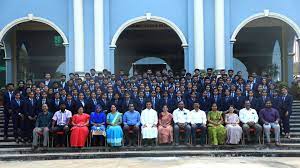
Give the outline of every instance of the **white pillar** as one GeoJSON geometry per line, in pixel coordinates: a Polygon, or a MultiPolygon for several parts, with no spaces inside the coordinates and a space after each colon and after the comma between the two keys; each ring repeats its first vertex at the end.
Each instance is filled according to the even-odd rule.
{"type": "Polygon", "coordinates": [[[205,60],[204,57],[204,19],[203,4],[203,0],[194,0],[194,68],[203,69],[204,69],[205,60]]]}
{"type": "Polygon", "coordinates": [[[95,67],[96,71],[102,71],[104,68],[104,0],[94,0],[94,42],[95,60],[95,67]]]}
{"type": "Polygon", "coordinates": [[[84,38],[83,11],[83,0],[73,0],[73,8],[74,26],[74,71],[77,72],[84,72],[84,38]]]}
{"type": "Polygon", "coordinates": [[[224,18],[225,13],[224,4],[224,0],[215,0],[215,68],[219,70],[221,69],[225,69],[225,16],[224,18]]]}

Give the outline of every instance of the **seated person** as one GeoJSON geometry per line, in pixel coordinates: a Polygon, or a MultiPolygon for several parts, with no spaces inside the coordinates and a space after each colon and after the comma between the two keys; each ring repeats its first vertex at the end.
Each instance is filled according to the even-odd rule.
{"type": "Polygon", "coordinates": [[[129,111],[125,112],[125,113],[123,116],[123,122],[124,126],[123,129],[126,139],[127,141],[128,139],[128,146],[132,146],[132,145],[136,146],[137,144],[137,137],[139,133],[140,119],[140,114],[139,112],[135,110],[134,105],[133,103],[129,103],[129,111]],[[132,131],[132,133],[129,132],[132,131]]]}
{"type": "Polygon", "coordinates": [[[159,140],[159,144],[171,144],[173,141],[173,131],[172,122],[173,118],[172,114],[168,112],[168,107],[165,103],[162,108],[163,111],[159,114],[159,123],[158,128],[159,140]]]}
{"type": "Polygon", "coordinates": [[[261,134],[262,128],[258,122],[258,117],[257,113],[255,109],[250,108],[251,106],[250,102],[251,101],[247,100],[245,102],[245,108],[241,109],[239,112],[239,116],[240,120],[243,125],[242,124],[243,131],[247,136],[247,140],[248,142],[252,142],[252,138],[250,132],[251,132],[251,128],[253,128],[255,132],[255,141],[258,142],[259,140],[259,135],[261,134]]]}
{"type": "Polygon", "coordinates": [[[227,132],[227,144],[239,144],[240,141],[242,137],[242,133],[243,133],[242,129],[239,124],[239,117],[235,112],[234,114],[235,110],[234,107],[231,105],[228,110],[228,114],[227,112],[225,116],[225,121],[227,132]]]}
{"type": "Polygon", "coordinates": [[[191,124],[192,140],[192,144],[195,145],[197,144],[195,140],[196,136],[196,132],[198,128],[199,129],[201,130],[200,135],[200,145],[204,145],[205,144],[206,134],[206,121],[207,123],[206,113],[204,111],[200,110],[200,105],[197,101],[195,104],[194,102],[194,110],[191,111],[191,118],[190,116],[191,124]]]}
{"type": "Polygon", "coordinates": [[[105,139],[102,137],[106,137],[106,126],[105,128],[106,117],[105,113],[100,105],[96,105],[95,110],[96,108],[95,112],[92,112],[90,116],[90,120],[91,130],[93,145],[96,145],[96,137],[99,136],[100,136],[100,142],[103,144],[101,146],[105,145],[104,144],[105,139]],[[104,140],[101,140],[101,138],[103,139],[104,140]]]}
{"type": "Polygon", "coordinates": [[[90,116],[88,114],[84,113],[84,109],[83,107],[79,107],[76,114],[72,117],[72,124],[70,141],[71,147],[84,147],[89,133],[89,129],[88,128],[90,116]]]}
{"type": "Polygon", "coordinates": [[[190,138],[191,131],[190,120],[190,111],[184,108],[184,102],[182,101],[181,100],[178,104],[178,108],[173,112],[174,128],[175,140],[175,144],[176,146],[179,145],[179,137],[180,129],[184,129],[185,131],[185,137],[184,142],[186,145],[190,145],[188,142],[190,138]]]}
{"type": "Polygon", "coordinates": [[[111,112],[107,115],[107,120],[106,122],[108,126],[107,127],[106,133],[107,135],[107,143],[112,147],[118,147],[122,146],[123,134],[123,133],[122,129],[120,125],[122,124],[122,113],[118,112],[115,104],[112,104],[110,110],[111,108],[111,112]]]}
{"type": "Polygon", "coordinates": [[[151,101],[148,101],[146,104],[146,109],[143,110],[141,114],[142,133],[142,137],[144,141],[144,146],[146,146],[150,144],[153,146],[155,146],[156,139],[158,134],[157,128],[158,120],[157,112],[153,109],[152,110],[152,105],[151,101]]]}
{"type": "Polygon", "coordinates": [[[43,147],[47,147],[48,143],[49,131],[49,129],[51,125],[52,117],[52,112],[51,114],[48,110],[48,106],[47,104],[43,104],[42,107],[42,113],[39,113],[36,121],[35,128],[33,131],[33,141],[32,145],[33,149],[36,149],[38,146],[37,141],[39,136],[43,135],[43,147]]]}
{"type": "Polygon", "coordinates": [[[211,109],[212,110],[208,112],[207,122],[208,120],[208,136],[211,144],[214,145],[222,145],[225,143],[226,135],[226,130],[224,126],[222,125],[224,121],[222,116],[222,112],[217,110],[218,108],[216,103],[213,103],[211,109]]]}
{"type": "Polygon", "coordinates": [[[271,128],[274,130],[275,138],[275,144],[278,145],[279,145],[280,131],[280,124],[279,126],[280,116],[278,110],[272,107],[272,105],[271,100],[267,100],[264,108],[260,111],[259,116],[261,120],[263,123],[264,133],[266,137],[267,143],[270,144],[270,130],[271,128]]]}
{"type": "Polygon", "coordinates": [[[71,111],[67,110],[64,102],[61,102],[60,105],[60,110],[56,112],[55,113],[52,118],[52,126],[50,131],[53,133],[54,133],[56,145],[58,148],[59,146],[64,147],[65,145],[65,139],[70,129],[69,130],[69,126],[72,115],[71,111]],[[62,132],[63,130],[64,134],[61,136],[57,136],[56,132],[62,132]]]}

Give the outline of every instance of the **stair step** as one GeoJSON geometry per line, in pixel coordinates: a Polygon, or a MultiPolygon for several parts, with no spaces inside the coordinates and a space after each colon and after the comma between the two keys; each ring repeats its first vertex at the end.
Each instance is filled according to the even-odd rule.
{"type": "Polygon", "coordinates": [[[300,127],[300,123],[290,123],[290,126],[293,127],[300,127]]]}
{"type": "Polygon", "coordinates": [[[294,115],[290,116],[290,119],[300,119],[300,116],[297,116],[294,115]]]}

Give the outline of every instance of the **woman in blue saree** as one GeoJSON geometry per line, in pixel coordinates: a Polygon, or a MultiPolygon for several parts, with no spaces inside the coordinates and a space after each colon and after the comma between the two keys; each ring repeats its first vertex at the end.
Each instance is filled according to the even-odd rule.
{"type": "Polygon", "coordinates": [[[93,144],[95,147],[96,143],[96,137],[100,137],[100,141],[102,145],[101,145],[102,147],[106,136],[106,129],[105,125],[106,121],[106,114],[102,110],[101,106],[97,105],[96,104],[95,111],[96,112],[92,112],[90,116],[91,133],[92,137],[93,144]],[[103,138],[104,136],[104,140],[103,138]]]}
{"type": "Polygon", "coordinates": [[[123,133],[122,129],[120,125],[122,124],[122,114],[119,112],[118,112],[115,104],[112,104],[111,107],[111,111],[107,116],[107,131],[106,129],[107,142],[110,146],[114,147],[115,146],[120,146],[122,145],[123,133]]]}

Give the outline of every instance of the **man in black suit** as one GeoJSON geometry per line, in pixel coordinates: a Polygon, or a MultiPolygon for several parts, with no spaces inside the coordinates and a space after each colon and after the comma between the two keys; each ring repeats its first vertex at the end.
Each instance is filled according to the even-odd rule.
{"type": "Polygon", "coordinates": [[[289,120],[292,113],[292,108],[293,98],[289,93],[288,95],[288,91],[286,87],[285,87],[281,89],[282,95],[282,102],[281,117],[283,125],[284,131],[286,138],[290,138],[290,125],[289,120]]]}
{"type": "Polygon", "coordinates": [[[21,95],[18,91],[16,94],[15,92],[15,97],[12,101],[12,116],[13,128],[14,136],[16,143],[20,143],[19,142],[23,137],[24,131],[23,127],[24,115],[24,102],[21,98],[21,95]]]}
{"type": "Polygon", "coordinates": [[[25,110],[25,115],[24,120],[25,126],[25,135],[24,139],[26,142],[26,140],[30,143],[32,139],[32,132],[35,126],[36,119],[39,112],[38,109],[37,102],[34,97],[34,93],[32,92],[30,92],[27,100],[25,100],[24,108],[25,110]]]}
{"type": "Polygon", "coordinates": [[[242,96],[242,93],[240,89],[237,89],[236,92],[236,96],[234,98],[234,105],[237,110],[239,110],[243,108],[244,106],[245,98],[246,97],[242,96]]]}
{"type": "Polygon", "coordinates": [[[12,99],[13,101],[15,97],[14,92],[14,84],[10,83],[8,85],[7,83],[6,89],[7,87],[7,91],[4,94],[4,140],[7,140],[7,136],[9,120],[12,115],[12,99]]]}

